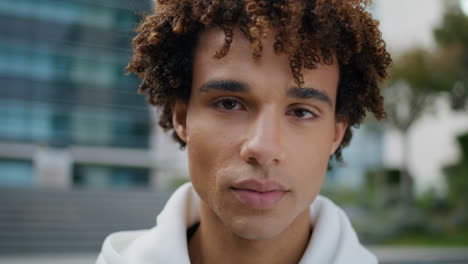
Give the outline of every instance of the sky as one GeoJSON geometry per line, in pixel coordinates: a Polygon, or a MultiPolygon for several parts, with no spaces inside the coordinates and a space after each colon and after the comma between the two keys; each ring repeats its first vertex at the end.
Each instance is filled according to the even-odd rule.
{"type": "Polygon", "coordinates": [[[407,49],[417,46],[423,46],[431,49],[434,45],[432,34],[432,28],[440,22],[443,10],[443,0],[379,0],[376,1],[377,15],[380,19],[381,24],[380,28],[392,54],[398,54],[407,49]]]}

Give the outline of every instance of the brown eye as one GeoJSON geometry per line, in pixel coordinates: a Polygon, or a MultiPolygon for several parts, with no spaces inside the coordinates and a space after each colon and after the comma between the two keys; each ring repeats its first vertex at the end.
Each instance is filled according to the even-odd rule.
{"type": "Polygon", "coordinates": [[[310,112],[306,110],[302,109],[295,109],[294,112],[294,114],[298,117],[302,118],[308,116],[306,115],[310,114],[310,112]]]}
{"type": "Polygon", "coordinates": [[[221,99],[223,100],[219,100],[215,105],[220,108],[224,110],[229,110],[227,111],[233,110],[237,110],[242,109],[240,103],[233,99],[221,99]]]}
{"type": "Polygon", "coordinates": [[[304,119],[313,119],[317,117],[317,115],[310,111],[306,109],[302,108],[296,108],[289,111],[288,112],[289,115],[292,115],[297,118],[304,119]]]}

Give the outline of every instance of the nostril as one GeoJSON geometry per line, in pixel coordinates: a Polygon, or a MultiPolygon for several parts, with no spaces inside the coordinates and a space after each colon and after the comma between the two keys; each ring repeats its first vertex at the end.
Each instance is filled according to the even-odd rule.
{"type": "Polygon", "coordinates": [[[256,158],[254,157],[248,157],[247,161],[250,163],[254,163],[256,160],[256,158]]]}

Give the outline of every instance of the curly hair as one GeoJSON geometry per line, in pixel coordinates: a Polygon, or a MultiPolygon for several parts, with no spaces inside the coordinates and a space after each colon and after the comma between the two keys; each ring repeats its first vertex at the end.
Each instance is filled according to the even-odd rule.
{"type": "MultiPolygon", "coordinates": [[[[147,94],[148,102],[162,109],[159,125],[166,130],[173,129],[171,108],[176,100],[189,101],[191,87],[193,54],[199,32],[208,27],[219,27],[225,32],[225,42],[213,56],[220,59],[228,53],[233,39],[233,28],[238,27],[251,44],[252,56],[258,60],[262,55],[262,40],[274,34],[274,50],[276,54],[285,53],[289,56],[291,73],[296,83],[300,86],[303,84],[302,68],[315,69],[319,63],[332,64],[336,60],[339,65],[340,75],[336,101],[336,120],[348,122],[348,126],[343,139],[334,156],[338,162],[342,162],[342,149],[349,145],[352,135],[351,127],[358,127],[368,111],[372,112],[378,121],[386,117],[378,83],[387,78],[387,70],[391,63],[390,55],[386,50],[378,24],[366,10],[371,1],[365,0],[181,0],[158,0],[154,12],[146,16],[137,29],[137,34],[133,41],[134,54],[127,68],[128,72],[136,73],[142,80],[138,92],[147,94]]],[[[185,144],[174,131],[173,136],[184,148],[185,144]]]]}

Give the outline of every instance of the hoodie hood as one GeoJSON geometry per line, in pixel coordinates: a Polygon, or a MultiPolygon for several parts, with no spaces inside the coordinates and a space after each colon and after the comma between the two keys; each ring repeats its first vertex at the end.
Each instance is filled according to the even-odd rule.
{"type": "MultiPolygon", "coordinates": [[[[198,222],[200,218],[199,211],[199,198],[193,189],[191,184],[187,183],[177,189],[158,216],[156,226],[149,230],[127,231],[114,233],[108,236],[103,243],[102,250],[95,264],[142,264],[165,263],[190,264],[188,252],[186,233],[188,228],[198,222]]],[[[349,263],[370,264],[377,263],[376,257],[360,244],[356,234],[343,210],[328,199],[319,195],[311,205],[310,216],[313,231],[307,248],[299,264],[312,263],[329,263],[340,264],[349,263]]]]}

